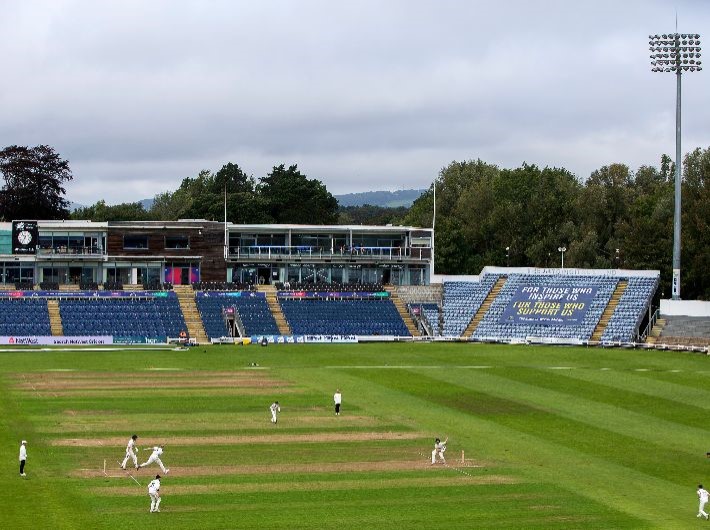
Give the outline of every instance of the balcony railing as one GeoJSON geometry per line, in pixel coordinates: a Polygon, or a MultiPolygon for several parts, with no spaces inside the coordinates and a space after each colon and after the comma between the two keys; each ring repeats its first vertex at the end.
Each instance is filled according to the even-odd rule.
{"type": "Polygon", "coordinates": [[[64,255],[83,256],[91,256],[102,255],[106,252],[100,247],[94,246],[58,246],[54,247],[38,247],[36,251],[36,255],[41,256],[64,255]]]}
{"type": "Polygon", "coordinates": [[[344,247],[337,249],[333,249],[314,246],[285,246],[263,245],[255,245],[251,246],[229,247],[229,257],[233,259],[247,259],[256,258],[260,259],[293,258],[319,259],[324,258],[343,258],[361,260],[381,259],[388,260],[400,260],[404,258],[419,260],[429,259],[431,255],[431,249],[427,247],[411,247],[407,248],[397,247],[382,247],[362,246],[344,247]]]}

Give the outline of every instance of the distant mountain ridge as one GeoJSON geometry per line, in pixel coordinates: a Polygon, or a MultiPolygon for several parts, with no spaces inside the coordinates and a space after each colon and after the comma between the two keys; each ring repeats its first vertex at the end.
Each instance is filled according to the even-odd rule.
{"type": "MultiPolygon", "coordinates": [[[[334,195],[340,206],[344,207],[349,206],[361,206],[367,204],[374,206],[389,207],[395,208],[403,206],[410,207],[416,199],[420,197],[427,189],[410,189],[408,190],[386,191],[373,191],[334,195]]],[[[146,211],[150,210],[155,199],[144,199],[136,202],[140,202],[146,211]]],[[[70,211],[73,211],[86,205],[70,202],[70,211]]]]}
{"type": "Polygon", "coordinates": [[[374,191],[335,195],[340,206],[361,206],[367,204],[375,206],[390,207],[399,207],[401,206],[410,207],[416,199],[420,197],[426,190],[424,189],[411,189],[407,190],[387,191],[374,191]]]}

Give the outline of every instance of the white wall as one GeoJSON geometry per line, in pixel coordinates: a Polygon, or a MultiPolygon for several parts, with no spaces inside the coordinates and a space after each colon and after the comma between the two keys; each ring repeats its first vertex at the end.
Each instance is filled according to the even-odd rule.
{"type": "Polygon", "coordinates": [[[667,315],[671,316],[710,317],[710,302],[702,301],[668,300],[660,300],[660,310],[661,316],[667,315]]]}

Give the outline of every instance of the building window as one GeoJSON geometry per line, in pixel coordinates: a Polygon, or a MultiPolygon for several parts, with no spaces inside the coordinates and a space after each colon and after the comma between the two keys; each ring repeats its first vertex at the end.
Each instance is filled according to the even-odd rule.
{"type": "Polygon", "coordinates": [[[148,249],[148,235],[124,235],[124,242],[123,249],[148,249]]]}
{"type": "Polygon", "coordinates": [[[165,249],[189,249],[189,236],[178,235],[165,236],[165,249]]]}

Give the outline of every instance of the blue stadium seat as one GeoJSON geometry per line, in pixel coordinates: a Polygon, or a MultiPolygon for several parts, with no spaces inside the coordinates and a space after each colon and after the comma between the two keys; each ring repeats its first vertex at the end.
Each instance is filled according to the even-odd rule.
{"type": "Polygon", "coordinates": [[[236,307],[248,336],[261,335],[279,335],[279,330],[263,293],[247,291],[233,293],[238,296],[223,296],[218,293],[207,293],[197,292],[196,301],[207,336],[211,339],[227,335],[228,331],[222,315],[222,310],[227,307],[236,307]]]}
{"type": "Polygon", "coordinates": [[[163,341],[168,337],[178,337],[180,332],[187,329],[177,297],[171,292],[168,297],[144,298],[135,297],[127,298],[98,298],[80,299],[64,298],[59,301],[59,305],[64,335],[96,336],[109,335],[116,337],[143,337],[155,340],[163,341]]]}
{"type": "Polygon", "coordinates": [[[355,335],[372,336],[376,335],[397,336],[410,336],[409,331],[393,303],[388,299],[298,299],[282,298],[280,301],[283,312],[294,334],[299,335],[311,334],[318,335],[355,335]]]}

